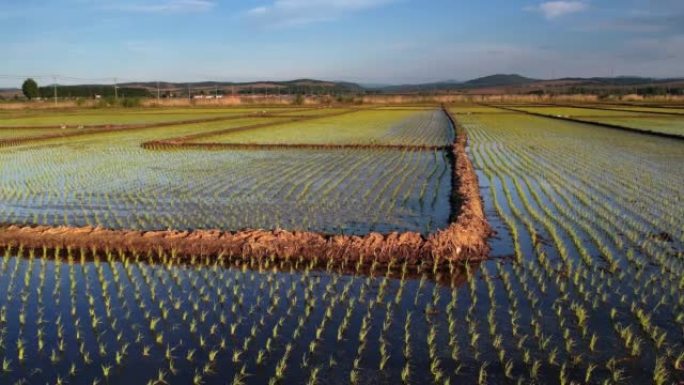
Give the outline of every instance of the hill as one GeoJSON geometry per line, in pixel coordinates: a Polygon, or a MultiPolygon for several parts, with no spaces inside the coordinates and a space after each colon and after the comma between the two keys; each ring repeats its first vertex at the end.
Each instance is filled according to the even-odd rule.
{"type": "Polygon", "coordinates": [[[165,95],[187,95],[189,91],[192,94],[212,94],[216,93],[223,94],[317,94],[330,93],[334,94],[363,92],[364,88],[357,84],[348,82],[323,81],[312,79],[298,79],[287,81],[229,82],[210,81],[189,83],[158,82],[147,82],[125,83],[120,84],[121,87],[144,89],[151,94],[156,94],[157,90],[165,95]]]}
{"type": "Polygon", "coordinates": [[[627,94],[631,93],[647,95],[671,93],[676,94],[684,94],[684,78],[674,78],[662,79],[632,76],[610,77],[595,77],[589,78],[569,77],[557,79],[538,79],[530,78],[516,74],[496,74],[461,82],[450,81],[408,85],[388,86],[374,90],[375,92],[390,93],[434,93],[447,92],[469,94],[536,94],[551,93],[562,94],[566,93],[605,94],[627,94]]]}
{"type": "Polygon", "coordinates": [[[461,83],[459,88],[472,88],[495,87],[504,87],[522,85],[537,82],[537,79],[528,78],[517,74],[497,74],[478,78],[461,83]]]}

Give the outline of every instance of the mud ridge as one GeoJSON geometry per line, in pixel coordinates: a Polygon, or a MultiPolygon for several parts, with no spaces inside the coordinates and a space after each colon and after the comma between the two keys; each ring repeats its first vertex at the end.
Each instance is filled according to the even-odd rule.
{"type": "MultiPolygon", "coordinates": [[[[487,239],[492,230],[486,220],[475,171],[466,153],[467,137],[463,130],[459,130],[452,148],[453,156],[453,178],[457,187],[459,207],[453,207],[455,220],[449,226],[426,237],[416,232],[382,234],[373,232],[363,236],[335,235],[307,232],[280,230],[245,230],[236,232],[213,230],[175,231],[147,231],[113,230],[93,227],[9,226],[0,230],[0,248],[12,247],[60,249],[113,250],[135,253],[157,253],[161,251],[186,256],[231,256],[243,258],[264,258],[293,259],[302,258],[308,260],[327,261],[372,262],[387,265],[395,263],[445,265],[453,261],[480,261],[487,257],[489,250],[487,239]]],[[[451,114],[443,109],[456,128],[457,123],[451,114]]]]}

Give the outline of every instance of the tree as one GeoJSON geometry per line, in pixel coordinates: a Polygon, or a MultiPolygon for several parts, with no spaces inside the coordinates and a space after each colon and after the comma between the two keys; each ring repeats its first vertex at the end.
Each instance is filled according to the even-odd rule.
{"type": "Polygon", "coordinates": [[[38,86],[35,80],[34,80],[30,78],[25,80],[22,86],[22,90],[25,97],[30,100],[39,96],[39,93],[38,86]]]}

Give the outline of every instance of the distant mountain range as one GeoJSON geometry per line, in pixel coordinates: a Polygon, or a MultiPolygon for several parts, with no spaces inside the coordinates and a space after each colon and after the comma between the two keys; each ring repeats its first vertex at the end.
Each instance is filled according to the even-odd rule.
{"type": "Polygon", "coordinates": [[[671,78],[663,79],[629,76],[580,78],[540,79],[529,78],[516,74],[496,74],[462,82],[452,81],[437,82],[418,84],[379,87],[370,89],[378,92],[399,93],[411,93],[420,92],[425,93],[445,91],[473,94],[491,94],[502,93],[577,92],[593,93],[600,92],[626,92],[631,89],[643,91],[647,88],[658,89],[684,89],[684,78],[671,78]]]}
{"type": "Polygon", "coordinates": [[[288,81],[269,81],[247,82],[223,82],[211,81],[188,83],[166,82],[148,82],[126,83],[119,84],[120,87],[133,88],[143,88],[155,94],[158,88],[162,92],[188,93],[188,89],[194,94],[203,92],[207,94],[213,94],[215,91],[223,94],[230,94],[232,93],[243,94],[255,93],[260,94],[267,93],[274,94],[281,93],[285,94],[288,93],[355,92],[362,92],[366,89],[356,83],[337,81],[326,81],[311,79],[297,79],[288,81]]]}
{"type": "MultiPolygon", "coordinates": [[[[204,94],[208,95],[219,94],[347,94],[390,94],[394,93],[421,94],[453,92],[468,94],[488,94],[565,93],[658,93],[671,92],[684,94],[684,78],[671,78],[663,79],[632,76],[583,78],[571,77],[555,79],[536,79],[514,74],[496,74],[465,81],[450,80],[417,84],[387,85],[360,84],[341,81],[327,81],[311,79],[299,79],[288,81],[222,82],[209,81],[189,83],[169,82],[134,82],[118,84],[119,95],[140,96],[156,96],[158,91],[162,96],[176,96],[204,94]]],[[[112,85],[75,85],[75,86],[58,86],[59,95],[87,97],[96,95],[109,96],[114,93],[112,85]]],[[[0,97],[9,98],[21,93],[19,89],[0,89],[0,97]]],[[[52,92],[52,88],[44,87],[46,94],[52,92]]]]}

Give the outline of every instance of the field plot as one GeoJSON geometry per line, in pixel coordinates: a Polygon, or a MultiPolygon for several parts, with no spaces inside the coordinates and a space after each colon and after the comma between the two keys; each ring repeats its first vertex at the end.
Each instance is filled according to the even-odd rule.
{"type": "Polygon", "coordinates": [[[617,110],[621,110],[639,112],[646,112],[663,114],[679,114],[684,115],[684,108],[674,107],[657,107],[653,106],[631,105],[626,105],[600,104],[595,107],[603,108],[607,108],[617,110]]]}
{"type": "Polygon", "coordinates": [[[115,384],[279,384],[332,383],[373,384],[425,383],[427,378],[439,383],[478,376],[479,365],[469,354],[458,323],[460,310],[465,310],[470,297],[468,286],[459,288],[466,273],[456,270],[443,285],[424,278],[418,281],[406,275],[393,278],[379,268],[373,276],[320,271],[301,261],[290,265],[263,260],[243,263],[222,259],[198,257],[185,265],[167,254],[164,263],[149,263],[145,255],[122,257],[115,252],[93,262],[82,261],[80,252],[57,258],[44,257],[39,250],[35,256],[14,257],[10,251],[0,258],[0,327],[4,334],[2,383],[50,384],[68,381],[70,385],[115,384]]]}
{"type": "Polygon", "coordinates": [[[473,344],[465,350],[479,352],[480,361],[490,362],[485,372],[540,383],[676,384],[684,380],[684,298],[681,294],[684,275],[684,168],[684,142],[525,115],[468,114],[466,109],[454,107],[458,119],[470,135],[470,152],[479,176],[488,216],[500,235],[493,243],[494,254],[505,258],[482,263],[475,281],[470,282],[471,290],[482,294],[470,309],[464,321],[473,344]]]}
{"type": "Polygon", "coordinates": [[[321,115],[332,114],[354,110],[350,108],[319,107],[311,108],[298,108],[286,107],[288,108],[274,109],[274,108],[259,110],[260,111],[268,113],[275,114],[282,116],[304,116],[321,115]]]}
{"type": "Polygon", "coordinates": [[[491,106],[480,105],[468,104],[462,104],[464,105],[459,105],[458,114],[463,114],[467,115],[474,114],[511,114],[511,112],[503,109],[491,106]]]}
{"type": "Polygon", "coordinates": [[[439,108],[425,111],[403,110],[399,111],[383,110],[363,110],[338,116],[266,127],[254,130],[204,137],[197,141],[190,141],[201,143],[243,143],[266,144],[346,144],[350,145],[367,144],[409,145],[424,146],[445,146],[453,143],[454,135],[447,117],[439,108]]]}
{"type": "MultiPolygon", "coordinates": [[[[92,385],[124,383],[177,384],[484,384],[623,384],[676,384],[684,380],[684,205],[684,169],[684,142],[479,106],[454,106],[453,111],[470,138],[468,150],[478,172],[485,208],[499,235],[491,241],[493,258],[475,265],[448,262],[443,270],[429,263],[385,265],[379,259],[327,262],[302,256],[247,258],[239,253],[206,256],[205,250],[187,256],[177,250],[125,251],[123,243],[98,251],[66,244],[62,249],[6,247],[0,257],[0,333],[2,358],[1,383],[92,385]]],[[[450,123],[440,111],[366,110],[284,124],[287,117],[257,117],[53,139],[0,149],[0,223],[85,225],[137,229],[200,229],[285,228],[349,234],[414,230],[425,236],[451,225],[453,172],[464,164],[449,158],[463,153],[420,149],[275,149],[211,151],[191,148],[147,150],[140,145],[149,141],[209,134],[213,139],[294,143],[313,135],[313,144],[325,138],[343,143],[367,140],[420,144],[453,141],[450,123]],[[245,130],[267,119],[273,126],[245,130]]]]}
{"type": "Polygon", "coordinates": [[[536,107],[523,106],[525,107],[514,107],[515,109],[552,116],[557,116],[566,117],[582,121],[602,123],[616,125],[633,129],[684,136],[684,116],[657,114],[645,112],[628,111],[620,110],[611,111],[604,109],[600,109],[572,107],[542,106],[536,107]]]}
{"type": "Polygon", "coordinates": [[[46,128],[16,129],[0,128],[0,141],[4,139],[10,139],[28,137],[34,137],[46,135],[55,135],[67,133],[75,131],[75,129],[46,128]]]}
{"type": "Polygon", "coordinates": [[[209,229],[238,230],[246,228],[305,230],[351,234],[413,230],[426,234],[447,225],[450,213],[451,166],[444,151],[355,150],[326,152],[311,150],[295,151],[245,151],[211,152],[199,150],[175,151],[147,151],[139,145],[148,140],[253,125],[262,118],[245,118],[230,121],[145,129],[127,132],[103,133],[65,139],[56,139],[0,150],[0,171],[4,177],[0,189],[0,223],[84,226],[89,225],[117,229],[161,230],[168,229],[209,229]]]}
{"type": "Polygon", "coordinates": [[[373,107],[373,109],[378,110],[398,110],[419,111],[427,111],[432,110],[435,108],[432,106],[415,106],[407,105],[391,106],[387,106],[373,107]]]}
{"type": "Polygon", "coordinates": [[[168,122],[202,119],[211,119],[251,114],[273,113],[290,111],[276,108],[234,108],[212,109],[207,108],[193,109],[188,108],[160,109],[151,109],[124,109],[114,112],[110,109],[85,109],[65,112],[48,110],[42,111],[30,111],[14,112],[10,114],[0,115],[0,127],[25,127],[84,126],[95,126],[141,124],[168,122]]]}

